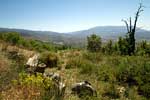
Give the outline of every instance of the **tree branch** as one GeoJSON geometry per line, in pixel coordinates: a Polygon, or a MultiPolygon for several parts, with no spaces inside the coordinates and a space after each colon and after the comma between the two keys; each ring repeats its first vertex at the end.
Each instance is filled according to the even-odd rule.
{"type": "Polygon", "coordinates": [[[145,10],[141,9],[144,7],[142,4],[141,2],[140,5],[136,13],[134,25],[133,31],[132,29],[133,33],[134,33],[136,29],[137,21],[141,12],[145,10]]]}
{"type": "Polygon", "coordinates": [[[122,20],[126,25],[127,31],[129,34],[129,26],[127,22],[127,21],[122,19],[122,20]]]}
{"type": "Polygon", "coordinates": [[[130,33],[132,30],[132,20],[130,16],[130,33]]]}

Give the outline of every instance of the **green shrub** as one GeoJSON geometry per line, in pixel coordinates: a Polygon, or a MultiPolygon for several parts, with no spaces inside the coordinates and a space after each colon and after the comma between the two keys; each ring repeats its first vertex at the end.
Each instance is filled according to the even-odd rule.
{"type": "Polygon", "coordinates": [[[43,52],[40,57],[40,62],[44,63],[44,65],[45,63],[47,67],[58,67],[58,57],[56,53],[50,52],[43,52]]]}
{"type": "Polygon", "coordinates": [[[106,96],[110,98],[111,99],[119,99],[120,98],[119,93],[115,85],[111,84],[113,85],[108,85],[105,89],[105,93],[103,94],[104,98],[106,96]]]}
{"type": "Polygon", "coordinates": [[[48,78],[44,77],[43,76],[43,75],[39,73],[36,74],[38,75],[30,75],[23,72],[19,74],[19,79],[17,80],[13,80],[14,85],[18,85],[18,84],[22,86],[22,87],[26,86],[27,87],[36,87],[38,88],[40,93],[40,97],[45,100],[45,99],[48,100],[53,100],[51,99],[58,100],[63,100],[63,96],[59,94],[60,92],[60,91],[57,85],[54,81],[51,80],[53,79],[46,77],[48,78]]]}
{"type": "Polygon", "coordinates": [[[12,43],[14,45],[18,43],[18,42],[21,38],[19,34],[20,33],[14,32],[8,32],[4,34],[3,35],[3,39],[7,42],[12,43]]]}
{"type": "Polygon", "coordinates": [[[97,73],[98,70],[97,70],[99,66],[96,65],[87,60],[82,60],[82,63],[81,61],[80,66],[78,66],[81,70],[80,69],[80,73],[85,74],[93,74],[97,73]]]}
{"type": "Polygon", "coordinates": [[[75,68],[79,65],[77,64],[80,64],[80,60],[79,59],[75,57],[76,58],[70,58],[67,63],[65,68],[68,69],[75,68]]]}
{"type": "Polygon", "coordinates": [[[143,95],[148,98],[150,98],[150,83],[146,83],[142,85],[139,87],[139,93],[143,95]]]}
{"type": "Polygon", "coordinates": [[[84,52],[83,55],[83,59],[86,59],[94,63],[96,63],[102,60],[103,55],[100,53],[94,53],[88,52],[84,52]]]}
{"type": "Polygon", "coordinates": [[[116,73],[114,67],[110,66],[102,65],[104,66],[101,66],[98,70],[98,77],[97,75],[98,79],[98,80],[112,83],[115,82],[116,82],[116,78],[115,73],[116,73]]]}
{"type": "Polygon", "coordinates": [[[109,54],[109,55],[113,54],[114,51],[113,42],[112,40],[109,40],[105,46],[103,47],[103,51],[105,54],[109,54]]]}
{"type": "Polygon", "coordinates": [[[95,34],[93,34],[89,37],[87,37],[87,43],[88,41],[87,49],[92,52],[96,52],[100,51],[101,47],[101,38],[95,34]]]}

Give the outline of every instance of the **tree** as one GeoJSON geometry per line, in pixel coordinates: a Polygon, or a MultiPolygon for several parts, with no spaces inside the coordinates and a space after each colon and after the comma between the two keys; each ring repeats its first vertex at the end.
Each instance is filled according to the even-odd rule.
{"type": "Polygon", "coordinates": [[[113,52],[113,44],[112,40],[109,40],[106,45],[105,48],[105,53],[112,54],[113,52]]]}
{"type": "Polygon", "coordinates": [[[140,5],[141,6],[139,6],[135,16],[134,25],[132,28],[132,20],[130,16],[129,22],[129,24],[127,20],[122,20],[126,25],[127,31],[127,35],[126,39],[128,43],[128,55],[134,54],[135,48],[135,35],[137,24],[137,22],[141,12],[143,11],[143,6],[141,2],[140,5]]]}
{"type": "Polygon", "coordinates": [[[93,34],[89,37],[87,37],[87,43],[88,41],[87,49],[92,52],[95,52],[100,51],[101,47],[101,38],[95,34],[93,34]]]}

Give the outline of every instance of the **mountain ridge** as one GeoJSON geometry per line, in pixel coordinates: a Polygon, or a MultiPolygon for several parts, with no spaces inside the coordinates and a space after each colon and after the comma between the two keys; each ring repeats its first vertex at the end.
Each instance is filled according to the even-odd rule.
{"type": "MultiPolygon", "coordinates": [[[[38,31],[32,30],[23,29],[7,28],[0,28],[0,32],[17,32],[21,34],[23,36],[27,38],[31,38],[44,41],[50,41],[56,43],[63,42],[61,43],[68,44],[78,45],[81,44],[85,44],[86,40],[86,37],[94,33],[100,36],[101,36],[102,40],[108,41],[106,40],[110,40],[108,39],[116,40],[121,36],[125,36],[125,35],[127,31],[125,26],[98,26],[96,27],[91,28],[84,30],[83,30],[72,32],[68,32],[64,33],[49,31],[42,31],[36,30],[38,31]]],[[[136,38],[139,40],[144,40],[142,39],[149,40],[150,40],[150,31],[144,29],[138,28],[137,29],[136,34],[136,38]]]]}

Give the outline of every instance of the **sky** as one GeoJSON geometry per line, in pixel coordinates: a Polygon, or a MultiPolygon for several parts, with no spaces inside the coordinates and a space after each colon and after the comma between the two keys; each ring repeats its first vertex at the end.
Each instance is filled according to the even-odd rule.
{"type": "MultiPolygon", "coordinates": [[[[7,28],[17,28],[21,29],[38,30],[46,31],[65,32],[69,32],[82,30],[90,28],[97,26],[122,26],[125,24],[120,20],[124,19],[128,19],[131,15],[133,20],[135,16],[135,12],[136,12],[139,5],[140,0],[0,0],[0,27],[7,28]]],[[[143,12],[142,12],[138,22],[138,27],[140,27],[144,29],[150,30],[150,0],[142,0],[145,7],[143,12]]]]}

